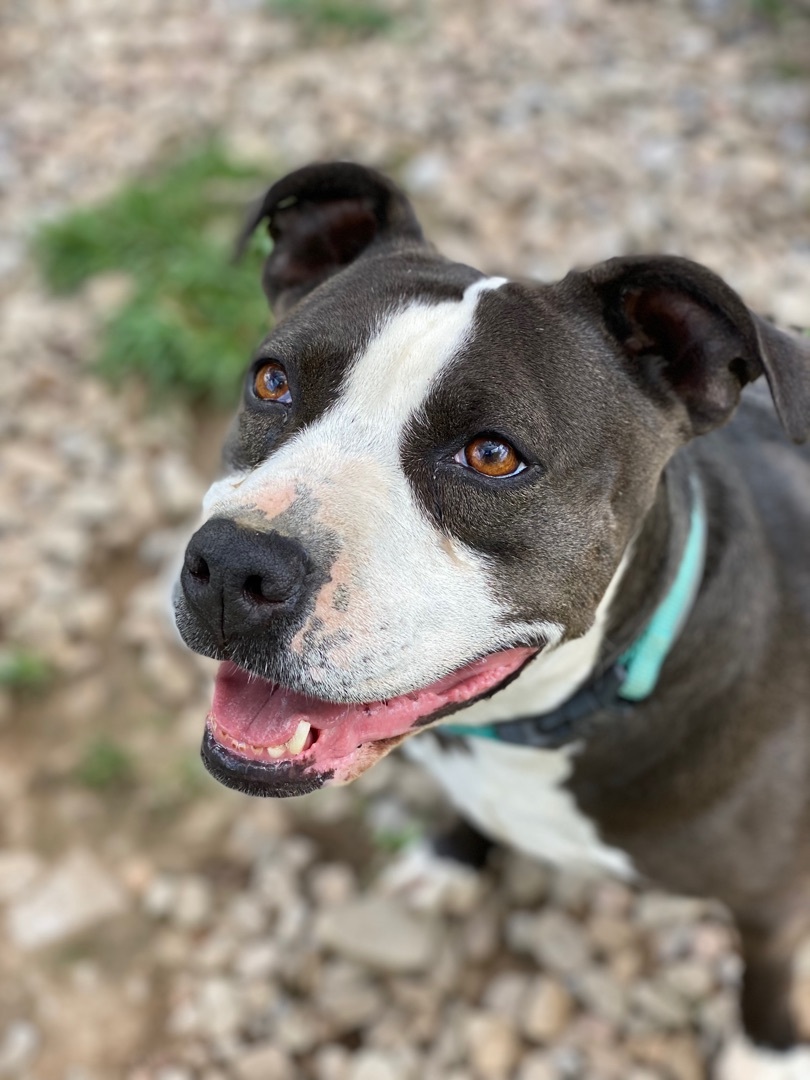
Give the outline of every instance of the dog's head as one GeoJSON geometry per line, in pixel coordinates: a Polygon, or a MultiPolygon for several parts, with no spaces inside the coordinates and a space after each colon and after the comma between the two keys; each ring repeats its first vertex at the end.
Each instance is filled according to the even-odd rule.
{"type": "Polygon", "coordinates": [[[406,197],[386,178],[368,169],[342,163],[306,167],[274,185],[252,214],[246,232],[267,220],[274,245],[264,270],[264,288],[279,319],[247,371],[243,401],[225,449],[226,473],[206,495],[203,524],[189,544],[177,594],[177,622],[189,647],[222,661],[203,749],[208,766],[224,782],[258,794],[287,795],[353,779],[411,733],[500,689],[540,652],[584,633],[652,501],[665,463],[686,439],[725,422],[737,404],[742,386],[766,371],[782,419],[794,439],[807,436],[810,394],[807,358],[794,341],[750,314],[739,298],[710,271],[678,258],[622,258],[547,286],[495,278],[443,258],[425,239],[406,197]]]}

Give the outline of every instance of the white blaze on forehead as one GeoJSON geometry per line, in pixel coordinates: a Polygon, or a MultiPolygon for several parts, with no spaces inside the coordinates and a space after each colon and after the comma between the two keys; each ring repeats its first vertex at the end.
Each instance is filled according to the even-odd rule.
{"type": "MultiPolygon", "coordinates": [[[[206,503],[206,513],[236,517],[253,507],[264,513],[269,526],[298,499],[298,510],[310,516],[302,524],[298,513],[295,526],[304,544],[321,529],[336,537],[339,554],[328,572],[343,590],[340,611],[334,607],[334,589],[322,588],[313,617],[298,635],[291,648],[307,666],[312,691],[326,697],[350,693],[360,700],[386,698],[421,687],[478,656],[515,643],[515,631],[504,626],[504,608],[494,590],[485,557],[443,534],[419,507],[399,457],[403,433],[440,378],[473,337],[477,306],[483,293],[501,287],[505,278],[482,279],[467,288],[461,300],[430,304],[418,301],[388,315],[346,374],[333,404],[316,420],[287,441],[255,471],[214,484],[206,503]]],[[[560,628],[543,625],[534,629],[557,640],[560,628]]]]}
{"type": "Polygon", "coordinates": [[[434,382],[472,338],[476,308],[482,293],[497,289],[507,282],[505,278],[484,278],[467,287],[461,301],[448,301],[437,304],[416,302],[385,320],[363,354],[350,370],[336,410],[341,413],[350,412],[357,418],[362,418],[363,426],[377,429],[382,442],[398,451],[400,436],[409,419],[424,402],[434,382]]]}

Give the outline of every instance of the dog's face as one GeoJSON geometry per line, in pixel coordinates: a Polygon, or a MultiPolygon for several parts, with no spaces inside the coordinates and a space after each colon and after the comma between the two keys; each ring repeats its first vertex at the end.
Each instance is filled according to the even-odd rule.
{"type": "MultiPolygon", "coordinates": [[[[746,327],[718,320],[710,305],[639,260],[611,264],[547,287],[510,282],[443,259],[424,240],[405,198],[385,179],[353,165],[302,169],[270,190],[251,225],[268,216],[275,245],[265,272],[265,289],[283,318],[261,346],[246,378],[244,400],[225,449],[226,473],[206,495],[203,525],[190,542],[177,596],[178,626],[190,647],[222,661],[204,745],[206,764],[224,782],[258,794],[286,795],[353,779],[410,734],[504,686],[541,652],[584,633],[654,497],[663,466],[685,437],[724,420],[736,404],[741,385],[762,370],[762,350],[746,327]],[[698,333],[710,343],[672,378],[668,356],[693,351],[698,333]]],[[[712,274],[669,259],[668,267],[695,274],[703,287],[721,288],[712,274]]]]}

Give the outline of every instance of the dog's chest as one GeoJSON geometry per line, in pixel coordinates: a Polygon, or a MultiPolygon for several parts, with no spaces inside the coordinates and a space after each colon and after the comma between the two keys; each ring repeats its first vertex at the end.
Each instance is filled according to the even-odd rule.
{"type": "Polygon", "coordinates": [[[570,868],[608,872],[624,878],[633,878],[636,872],[627,853],[603,843],[593,822],[580,811],[571,793],[564,785],[572,770],[573,746],[557,750],[541,750],[471,737],[454,740],[458,744],[449,746],[428,731],[408,741],[405,748],[409,755],[429,770],[442,786],[458,810],[484,834],[533,856],[570,868]]]}

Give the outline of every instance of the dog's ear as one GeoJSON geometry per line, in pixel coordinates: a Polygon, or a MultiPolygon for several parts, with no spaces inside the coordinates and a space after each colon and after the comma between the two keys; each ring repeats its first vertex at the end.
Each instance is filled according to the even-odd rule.
{"type": "Polygon", "coordinates": [[[264,266],[263,287],[276,314],[283,314],[318,284],[353,261],[371,246],[398,240],[423,241],[422,232],[409,201],[392,181],[373,170],[347,161],[307,166],[287,175],[272,186],[250,211],[238,243],[237,256],[241,254],[248,240],[257,227],[266,219],[273,246],[264,266]]]}
{"type": "Polygon", "coordinates": [[[701,434],[727,421],[736,407],[743,386],[765,372],[781,423],[792,440],[803,443],[810,435],[810,341],[784,333],[750,311],[738,295],[717,275],[699,264],[673,256],[631,256],[613,259],[585,271],[583,276],[596,292],[608,330],[617,339],[629,362],[629,370],[647,390],[664,403],[679,399],[686,408],[690,434],[701,434]]]}

